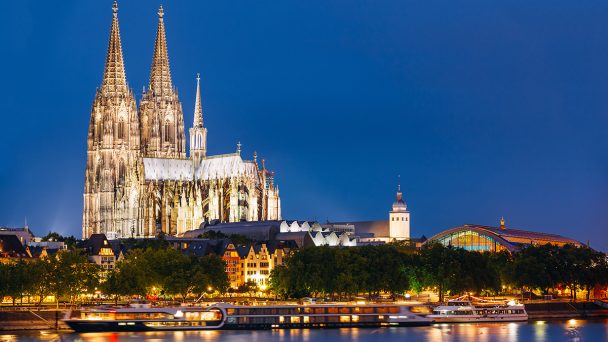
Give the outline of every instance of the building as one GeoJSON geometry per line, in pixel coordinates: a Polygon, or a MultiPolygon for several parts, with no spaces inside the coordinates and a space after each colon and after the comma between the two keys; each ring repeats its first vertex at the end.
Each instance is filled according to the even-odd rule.
{"type": "Polygon", "coordinates": [[[30,259],[32,256],[27,246],[24,246],[20,241],[19,237],[14,234],[10,235],[6,234],[0,234],[0,263],[9,263],[21,259],[30,259]]]}
{"type": "Polygon", "coordinates": [[[184,254],[200,257],[210,255],[217,255],[225,262],[225,270],[231,288],[235,289],[249,281],[256,282],[262,290],[266,288],[271,271],[278,265],[282,264],[287,254],[298,245],[293,241],[261,241],[244,244],[237,244],[228,239],[175,238],[168,238],[167,240],[172,248],[175,248],[184,254]]]}
{"type": "Polygon", "coordinates": [[[493,252],[506,251],[513,252],[527,245],[538,245],[551,244],[561,246],[568,244],[579,246],[583,245],[578,241],[555,234],[541,233],[510,228],[506,227],[504,219],[501,219],[501,223],[499,227],[468,224],[448,229],[439,233],[428,239],[426,243],[438,242],[446,246],[451,246],[465,249],[471,251],[484,251],[493,252]]]}
{"type": "Polygon", "coordinates": [[[338,222],[328,222],[322,226],[333,231],[346,231],[351,235],[355,235],[359,243],[367,244],[382,243],[404,240],[417,241],[421,239],[412,239],[410,235],[410,213],[404,200],[400,185],[398,182],[396,196],[390,211],[388,220],[360,221],[338,222]]]}
{"type": "Polygon", "coordinates": [[[26,223],[23,227],[0,227],[0,235],[16,235],[21,244],[25,246],[29,245],[31,241],[32,241],[36,238],[26,223]]]}
{"type": "Polygon", "coordinates": [[[104,234],[92,234],[87,240],[82,243],[79,247],[84,249],[86,252],[90,261],[95,263],[101,267],[101,276],[105,277],[109,271],[115,268],[117,259],[117,256],[112,246],[104,234]]]}
{"type": "Polygon", "coordinates": [[[133,90],[128,85],[123,57],[118,18],[118,7],[115,1],[103,79],[96,92],[91,111],[87,142],[87,160],[85,174],[82,234],[85,239],[95,234],[104,234],[110,239],[133,237],[152,237],[163,231],[166,235],[178,235],[195,228],[205,221],[218,220],[222,222],[277,220],[281,218],[281,206],[278,187],[274,181],[274,173],[266,169],[264,161],[259,166],[255,152],[251,161],[241,158],[241,144],[237,144],[236,152],[212,156],[207,155],[207,130],[204,126],[200,84],[198,75],[194,114],[194,126],[189,129],[191,151],[187,157],[184,117],[178,93],[172,82],[167,46],[163,7],[158,11],[158,24],[149,85],[143,92],[138,107],[133,90]]]}
{"type": "Polygon", "coordinates": [[[241,235],[253,241],[281,241],[290,240],[295,241],[298,247],[317,246],[327,245],[332,246],[356,246],[356,239],[348,233],[341,231],[334,231],[323,227],[318,222],[310,221],[303,221],[274,220],[270,221],[222,223],[214,222],[210,224],[205,223],[201,225],[201,228],[184,233],[183,236],[187,238],[194,238],[202,235],[208,232],[222,233],[226,237],[233,235],[241,235]]]}

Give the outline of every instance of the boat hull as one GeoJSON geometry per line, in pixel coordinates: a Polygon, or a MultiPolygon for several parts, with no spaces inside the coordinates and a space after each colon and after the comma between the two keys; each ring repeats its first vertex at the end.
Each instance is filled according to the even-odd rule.
{"type": "Polygon", "coordinates": [[[221,326],[208,326],[204,327],[200,326],[150,326],[142,322],[95,321],[97,322],[77,320],[63,320],[69,327],[76,332],[131,332],[154,331],[185,331],[208,330],[257,330],[280,329],[311,329],[344,328],[360,328],[395,327],[405,327],[428,326],[432,324],[432,321],[426,320],[404,322],[382,323],[335,323],[313,324],[308,323],[296,324],[282,324],[278,325],[266,324],[225,324],[221,326]]]}
{"type": "Polygon", "coordinates": [[[441,315],[430,315],[426,317],[432,319],[434,323],[464,323],[487,322],[524,322],[528,320],[528,316],[500,316],[494,317],[486,316],[488,317],[478,316],[458,316],[452,315],[448,317],[441,315]]]}

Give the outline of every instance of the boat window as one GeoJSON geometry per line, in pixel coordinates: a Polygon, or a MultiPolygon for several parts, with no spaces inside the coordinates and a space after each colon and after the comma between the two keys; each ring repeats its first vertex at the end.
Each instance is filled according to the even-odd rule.
{"type": "Polygon", "coordinates": [[[362,314],[363,313],[369,314],[374,313],[374,308],[372,307],[362,307],[361,310],[362,314]]]}
{"type": "Polygon", "coordinates": [[[328,307],[327,309],[327,313],[330,314],[337,314],[338,312],[338,308],[336,307],[328,307]]]}
{"type": "Polygon", "coordinates": [[[340,318],[340,322],[345,323],[346,323],[350,322],[350,318],[352,317],[345,315],[341,315],[340,318]]]}
{"type": "Polygon", "coordinates": [[[377,307],[376,310],[377,313],[388,313],[388,311],[386,307],[377,307]]]}
{"type": "Polygon", "coordinates": [[[290,322],[293,323],[300,323],[300,317],[298,316],[291,316],[290,318],[290,322]]]}
{"type": "Polygon", "coordinates": [[[325,308],[321,307],[316,307],[318,308],[314,308],[315,315],[316,314],[324,314],[325,312],[325,308]]]}
{"type": "Polygon", "coordinates": [[[395,306],[396,307],[389,307],[389,312],[392,313],[398,313],[400,312],[400,308],[395,306]]]}
{"type": "Polygon", "coordinates": [[[339,309],[339,313],[344,314],[350,314],[351,312],[350,308],[348,307],[340,307],[339,309]]]}

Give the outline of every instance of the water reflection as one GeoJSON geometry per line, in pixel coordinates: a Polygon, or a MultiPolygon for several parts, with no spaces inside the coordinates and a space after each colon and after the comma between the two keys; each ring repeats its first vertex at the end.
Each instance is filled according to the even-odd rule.
{"type": "Polygon", "coordinates": [[[73,341],[81,342],[114,341],[221,341],[254,342],[281,341],[281,342],[344,341],[370,342],[437,341],[479,341],[483,342],[506,341],[584,341],[588,340],[599,341],[608,340],[608,320],[562,320],[560,321],[532,321],[528,323],[490,323],[468,324],[440,324],[427,327],[398,328],[308,329],[241,331],[193,331],[126,333],[88,333],[82,334],[47,331],[39,332],[0,333],[0,341],[14,341],[18,340],[33,341],[73,341]]]}

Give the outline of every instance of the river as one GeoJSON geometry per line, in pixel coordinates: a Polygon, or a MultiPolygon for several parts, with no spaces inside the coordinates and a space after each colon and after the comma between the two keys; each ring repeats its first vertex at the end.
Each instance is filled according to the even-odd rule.
{"type": "Polygon", "coordinates": [[[86,342],[119,341],[223,341],[250,342],[266,342],[279,341],[283,342],[342,341],[374,342],[449,341],[513,341],[608,341],[608,320],[555,320],[551,321],[532,321],[528,323],[487,323],[465,324],[440,324],[427,327],[380,328],[308,329],[243,331],[156,332],[128,333],[86,333],[82,334],[48,331],[36,332],[0,333],[0,341],[81,341],[86,342]]]}

